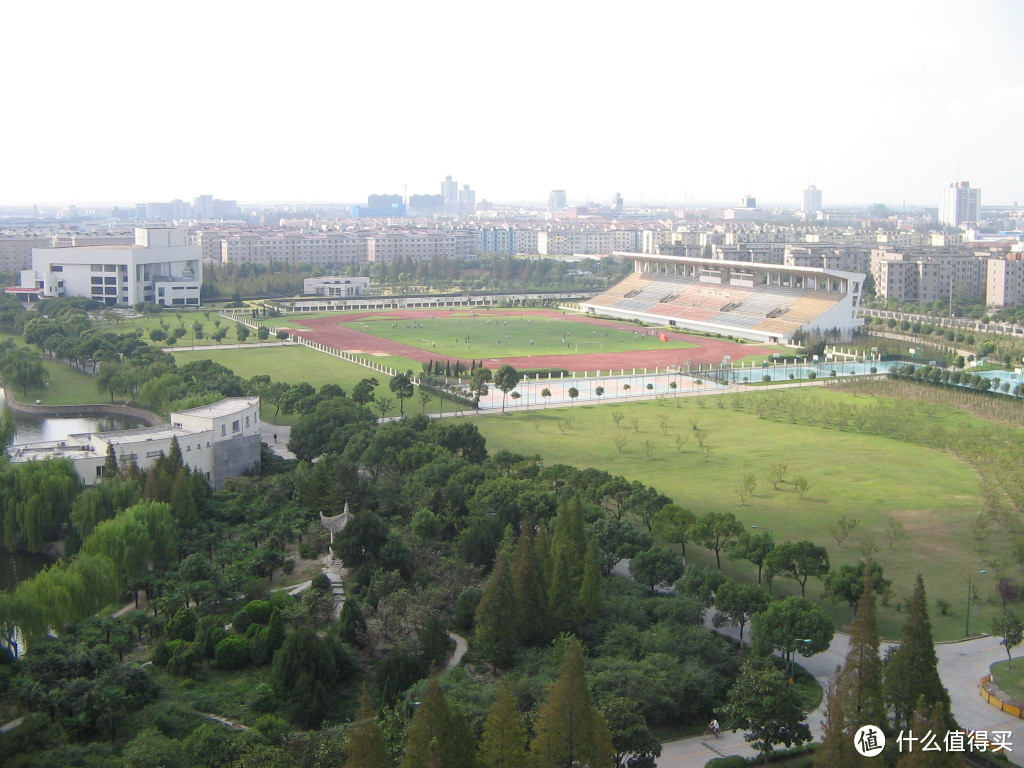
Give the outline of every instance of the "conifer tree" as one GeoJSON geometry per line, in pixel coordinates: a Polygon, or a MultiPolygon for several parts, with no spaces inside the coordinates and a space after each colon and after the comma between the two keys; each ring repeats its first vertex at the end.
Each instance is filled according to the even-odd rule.
{"type": "Polygon", "coordinates": [[[476,612],[475,627],[475,644],[482,657],[497,666],[508,666],[512,661],[514,653],[519,646],[518,627],[518,609],[515,603],[511,576],[506,556],[499,554],[490,578],[485,587],[476,612]]]}
{"type": "Polygon", "coordinates": [[[521,768],[527,764],[527,734],[515,700],[506,681],[499,683],[497,695],[484,722],[479,751],[480,762],[487,768],[521,768]]]}
{"type": "Polygon", "coordinates": [[[518,611],[518,628],[517,633],[524,645],[541,645],[550,638],[548,614],[548,597],[538,561],[531,524],[527,522],[524,526],[514,549],[512,572],[512,588],[515,606],[518,611]]]}
{"type": "Polygon", "coordinates": [[[104,480],[117,477],[119,470],[116,454],[112,444],[108,444],[102,475],[104,480]]]}
{"type": "Polygon", "coordinates": [[[176,474],[178,469],[184,465],[181,448],[176,436],[173,436],[171,442],[168,457],[169,462],[171,466],[170,468],[172,473],[176,474]]]}
{"type": "Polygon", "coordinates": [[[377,714],[371,705],[368,690],[364,687],[361,692],[359,709],[350,729],[348,743],[346,747],[347,759],[343,768],[380,768],[391,765],[383,733],[377,722],[377,714]]]}
{"type": "Polygon", "coordinates": [[[955,722],[951,714],[951,704],[949,695],[942,683],[937,670],[937,662],[927,610],[926,596],[922,577],[918,575],[913,594],[907,606],[907,617],[902,634],[903,640],[889,658],[884,669],[884,692],[893,730],[908,729],[921,698],[928,711],[937,706],[944,714],[948,729],[955,729],[955,722]]]}
{"type": "MultiPolygon", "coordinates": [[[[946,716],[941,707],[933,707],[930,716],[926,716],[926,710],[920,706],[915,712],[912,722],[911,739],[906,739],[896,768],[959,768],[967,764],[957,753],[945,751],[944,739],[946,732],[946,716]],[[935,740],[929,741],[929,731],[935,740]],[[931,749],[924,748],[931,745],[931,749]]],[[[889,751],[888,741],[886,751],[889,751]]]]}
{"type": "Polygon", "coordinates": [[[190,472],[186,466],[180,466],[177,471],[170,492],[169,501],[175,516],[183,530],[190,530],[198,520],[198,511],[192,491],[190,472]]]}
{"type": "Polygon", "coordinates": [[[607,723],[592,704],[584,673],[584,661],[581,643],[574,637],[567,641],[558,679],[551,688],[547,700],[540,709],[534,723],[534,737],[531,743],[530,760],[532,768],[564,768],[569,765],[584,768],[613,768],[614,752],[607,723]]]}
{"type": "Polygon", "coordinates": [[[542,522],[537,527],[536,533],[533,536],[537,560],[542,579],[547,590],[549,585],[551,576],[551,562],[550,539],[546,524],[542,522]]]}
{"type": "MultiPolygon", "coordinates": [[[[828,768],[851,768],[868,765],[871,759],[860,755],[854,747],[854,735],[861,726],[871,724],[882,728],[885,724],[876,605],[871,578],[865,578],[866,587],[859,601],[855,619],[851,627],[850,647],[843,667],[837,674],[829,692],[823,744],[816,757],[815,765],[828,768]]],[[[869,563],[864,566],[867,573],[869,563]]]]}
{"type": "Polygon", "coordinates": [[[282,646],[286,636],[286,630],[279,610],[275,607],[272,611],[268,624],[266,641],[269,649],[272,653],[276,651],[282,646]]]}
{"type": "Polygon", "coordinates": [[[361,641],[361,636],[366,630],[367,626],[361,609],[358,600],[353,598],[347,598],[343,604],[338,626],[338,635],[341,640],[349,644],[358,645],[361,641]]]}
{"type": "Polygon", "coordinates": [[[432,674],[429,680],[421,702],[417,708],[407,733],[406,752],[399,768],[477,768],[477,741],[464,715],[450,705],[439,684],[437,674],[432,674]]]}
{"type": "Polygon", "coordinates": [[[550,549],[549,606],[558,606],[559,610],[553,612],[554,627],[557,632],[570,631],[575,628],[576,602],[581,590],[583,565],[587,549],[582,517],[582,510],[579,498],[575,497],[572,501],[561,506],[557,515],[550,549]]]}
{"type": "Polygon", "coordinates": [[[603,609],[603,588],[600,552],[595,541],[588,545],[581,586],[577,604],[579,622],[584,623],[594,621],[601,616],[603,609]]]}

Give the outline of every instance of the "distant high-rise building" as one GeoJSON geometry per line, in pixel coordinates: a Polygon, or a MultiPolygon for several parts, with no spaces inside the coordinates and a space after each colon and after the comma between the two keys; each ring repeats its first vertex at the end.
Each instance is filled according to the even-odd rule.
{"type": "Polygon", "coordinates": [[[200,219],[210,219],[214,217],[213,209],[214,203],[214,198],[210,195],[201,195],[194,198],[193,203],[194,215],[200,219]]]}
{"type": "Polygon", "coordinates": [[[458,214],[467,216],[473,214],[476,209],[476,195],[475,191],[471,189],[469,185],[465,184],[458,192],[457,209],[458,214]]]}
{"type": "Polygon", "coordinates": [[[803,192],[803,199],[802,212],[806,214],[816,213],[822,210],[822,191],[812,184],[803,192]]]}
{"type": "Polygon", "coordinates": [[[457,182],[453,180],[451,175],[447,175],[441,186],[441,191],[445,213],[450,214],[454,212],[458,201],[458,186],[457,182]]]}
{"type": "Polygon", "coordinates": [[[740,207],[744,208],[748,208],[752,209],[757,207],[756,204],[756,199],[750,195],[742,197],[740,203],[740,207]]]}
{"type": "Polygon", "coordinates": [[[623,199],[620,193],[617,192],[613,197],[611,207],[612,211],[614,215],[621,215],[623,211],[624,207],[623,199]]]}
{"type": "Polygon", "coordinates": [[[567,206],[567,198],[565,190],[552,190],[549,195],[549,199],[548,203],[549,211],[557,211],[565,209],[567,206]]]}
{"type": "Polygon", "coordinates": [[[966,181],[952,183],[943,192],[939,208],[939,223],[944,226],[953,227],[960,227],[966,224],[977,222],[979,217],[980,199],[980,189],[970,187],[970,183],[966,181]]]}

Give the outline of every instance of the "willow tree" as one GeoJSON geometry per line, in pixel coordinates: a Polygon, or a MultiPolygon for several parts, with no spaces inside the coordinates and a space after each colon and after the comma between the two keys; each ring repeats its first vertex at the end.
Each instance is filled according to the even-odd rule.
{"type": "Polygon", "coordinates": [[[177,553],[177,530],[169,504],[144,500],[125,510],[112,519],[101,522],[83,544],[82,552],[92,555],[106,555],[114,564],[123,583],[155,564],[167,563],[173,560],[177,553]]]}

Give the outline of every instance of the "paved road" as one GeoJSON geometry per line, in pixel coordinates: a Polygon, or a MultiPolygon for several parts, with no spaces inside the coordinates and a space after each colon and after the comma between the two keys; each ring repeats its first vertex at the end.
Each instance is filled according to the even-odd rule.
{"type": "MultiPolygon", "coordinates": [[[[1024,721],[1007,716],[980,697],[977,686],[980,678],[987,674],[992,663],[1006,657],[1005,650],[995,637],[983,637],[961,642],[936,644],[940,677],[951,694],[954,715],[961,726],[969,730],[1010,731],[1012,735],[1009,740],[1017,748],[1009,757],[1016,763],[1024,763],[1024,721]]],[[[743,739],[742,732],[725,731],[718,739],[697,737],[665,743],[657,765],[675,768],[702,768],[711,758],[736,754],[750,756],[757,754],[743,739]]],[[[849,635],[837,633],[829,649],[812,657],[800,660],[800,664],[817,679],[824,689],[838,666],[842,665],[849,648],[849,635]]],[[[815,740],[820,740],[823,732],[824,703],[807,716],[815,740]]],[[[735,637],[739,636],[735,628],[723,627],[717,631],[735,637]]],[[[711,627],[712,611],[707,611],[705,625],[711,627]]],[[[888,645],[883,644],[882,653],[888,645]]]]}
{"type": "Polygon", "coordinates": [[[265,421],[261,421],[261,438],[275,453],[283,458],[290,459],[294,459],[295,455],[286,448],[289,441],[291,427],[283,425],[275,425],[265,421]]]}

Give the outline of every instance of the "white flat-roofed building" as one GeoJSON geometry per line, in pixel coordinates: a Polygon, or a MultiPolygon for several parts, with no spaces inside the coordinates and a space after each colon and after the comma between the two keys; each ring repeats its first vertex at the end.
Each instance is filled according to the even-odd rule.
{"type": "Polygon", "coordinates": [[[307,278],[303,280],[303,294],[330,297],[342,297],[360,296],[369,292],[370,278],[366,277],[352,277],[324,276],[322,277],[307,278]]]}
{"type": "Polygon", "coordinates": [[[226,398],[213,404],[171,414],[170,424],[104,433],[87,433],[70,435],[64,440],[33,443],[11,446],[9,452],[14,462],[53,458],[70,459],[85,484],[95,484],[101,480],[108,449],[112,447],[120,466],[133,459],[141,469],[149,469],[161,455],[168,455],[173,441],[177,440],[185,464],[194,470],[201,471],[216,491],[222,488],[227,479],[250,470],[260,462],[260,401],[258,397],[226,398]]]}
{"type": "Polygon", "coordinates": [[[79,296],[90,298],[110,306],[130,306],[144,301],[166,306],[199,305],[202,280],[201,250],[196,246],[186,245],[186,230],[169,228],[135,228],[135,244],[55,248],[32,248],[32,268],[21,271],[21,290],[32,289],[46,297],[79,296]]]}

